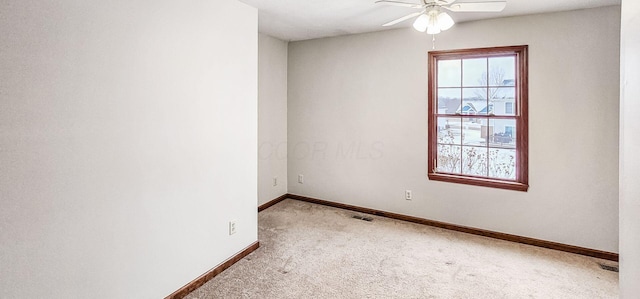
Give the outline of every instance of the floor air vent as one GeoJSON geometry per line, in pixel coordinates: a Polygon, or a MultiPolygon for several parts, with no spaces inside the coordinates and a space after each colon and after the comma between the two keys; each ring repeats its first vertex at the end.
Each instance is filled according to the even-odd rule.
{"type": "Polygon", "coordinates": [[[614,272],[619,272],[619,268],[616,266],[611,266],[603,264],[601,264],[599,263],[600,268],[602,268],[602,269],[614,272]]]}
{"type": "Polygon", "coordinates": [[[361,220],[370,222],[374,219],[373,218],[364,216],[363,216],[356,215],[352,216],[352,218],[361,220]]]}

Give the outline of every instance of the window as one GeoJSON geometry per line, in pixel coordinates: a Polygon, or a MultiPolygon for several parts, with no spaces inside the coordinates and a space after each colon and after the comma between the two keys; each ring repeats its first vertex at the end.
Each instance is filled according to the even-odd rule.
{"type": "Polygon", "coordinates": [[[514,102],[505,102],[505,113],[508,114],[513,114],[514,112],[513,107],[514,102]]]}
{"type": "Polygon", "coordinates": [[[429,118],[428,173],[429,179],[434,180],[523,191],[528,190],[528,118],[527,99],[528,95],[527,46],[502,47],[429,52],[429,118]]]}

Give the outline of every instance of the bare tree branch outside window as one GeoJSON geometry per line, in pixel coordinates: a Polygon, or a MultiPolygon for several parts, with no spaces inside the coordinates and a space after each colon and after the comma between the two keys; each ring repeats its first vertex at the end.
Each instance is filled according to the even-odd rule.
{"type": "Polygon", "coordinates": [[[482,99],[487,99],[487,94],[490,101],[496,99],[499,89],[495,86],[505,86],[505,70],[501,67],[492,67],[489,71],[489,75],[488,77],[487,72],[483,72],[481,77],[478,80],[479,86],[484,87],[479,90],[474,91],[475,95],[482,99]]]}

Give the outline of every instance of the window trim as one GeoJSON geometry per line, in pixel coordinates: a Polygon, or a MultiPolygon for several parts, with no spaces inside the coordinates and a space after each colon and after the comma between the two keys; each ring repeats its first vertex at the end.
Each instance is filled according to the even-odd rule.
{"type": "Polygon", "coordinates": [[[481,48],[436,51],[429,51],[428,56],[428,163],[428,176],[429,180],[505,189],[525,192],[529,189],[528,178],[528,45],[481,48]],[[516,59],[516,66],[517,76],[515,84],[516,88],[515,116],[517,130],[516,153],[516,180],[506,180],[460,174],[439,173],[435,170],[437,155],[437,108],[437,59],[461,59],[505,55],[515,55],[516,59]]]}

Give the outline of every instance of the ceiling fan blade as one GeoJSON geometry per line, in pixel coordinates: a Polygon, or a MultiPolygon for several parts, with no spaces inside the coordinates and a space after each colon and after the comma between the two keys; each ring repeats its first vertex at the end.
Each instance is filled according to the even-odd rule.
{"type": "Polygon", "coordinates": [[[398,1],[388,0],[379,0],[374,3],[379,3],[391,5],[396,6],[408,7],[413,8],[423,8],[424,6],[423,4],[411,3],[398,1]]]}
{"type": "Polygon", "coordinates": [[[404,21],[420,15],[424,13],[424,11],[420,12],[413,13],[408,15],[392,21],[382,25],[384,27],[386,27],[394,25],[404,21]]]}
{"type": "Polygon", "coordinates": [[[505,9],[506,5],[506,1],[488,1],[484,2],[458,2],[448,6],[442,6],[450,11],[457,12],[499,12],[505,9]]]}

